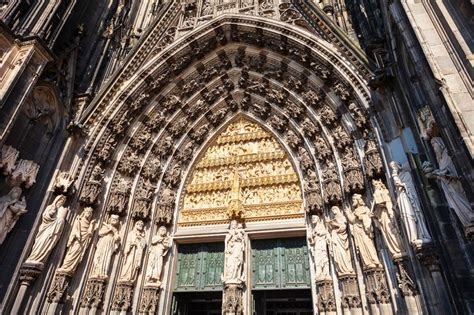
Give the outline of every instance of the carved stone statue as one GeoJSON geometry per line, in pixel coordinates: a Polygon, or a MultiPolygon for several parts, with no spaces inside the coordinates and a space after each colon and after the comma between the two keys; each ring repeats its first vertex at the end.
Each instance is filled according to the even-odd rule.
{"type": "Polygon", "coordinates": [[[327,242],[329,241],[328,234],[325,224],[323,219],[316,215],[312,215],[311,218],[312,225],[311,228],[311,233],[308,238],[311,253],[314,261],[315,267],[315,277],[316,281],[325,280],[330,279],[329,264],[327,249],[327,242]]]}
{"type": "Polygon", "coordinates": [[[144,227],[143,221],[139,220],[136,221],[133,229],[127,238],[127,242],[125,246],[124,255],[123,266],[119,278],[119,282],[129,282],[133,283],[136,279],[139,271],[141,267],[142,258],[144,250],[146,246],[144,227]]]}
{"type": "Polygon", "coordinates": [[[428,177],[429,176],[436,178],[440,183],[450,208],[454,209],[455,212],[465,228],[474,225],[474,214],[468,199],[467,198],[465,192],[459,179],[459,176],[443,141],[440,137],[433,137],[430,141],[435,153],[439,168],[435,170],[431,170],[427,168],[423,168],[428,177]]]}
{"type": "Polygon", "coordinates": [[[58,270],[58,272],[64,273],[72,275],[81,261],[85,252],[89,245],[93,233],[95,229],[95,220],[92,220],[93,209],[90,207],[86,207],[80,215],[75,220],[68,240],[65,257],[61,266],[58,270]]]}
{"type": "Polygon", "coordinates": [[[3,175],[8,175],[12,173],[15,167],[15,164],[17,160],[20,152],[11,146],[5,145],[1,147],[0,164],[0,168],[3,169],[3,175]]]}
{"type": "Polygon", "coordinates": [[[243,267],[244,263],[245,241],[245,232],[241,224],[239,224],[236,220],[232,220],[230,224],[229,232],[226,236],[225,241],[225,261],[224,274],[223,278],[224,282],[243,282],[243,267]]]}
{"type": "Polygon", "coordinates": [[[402,168],[402,165],[398,161],[393,161],[389,164],[392,170],[392,176],[397,192],[397,203],[401,218],[406,228],[408,240],[415,245],[431,242],[431,237],[428,231],[422,211],[421,204],[418,198],[413,180],[409,171],[402,168]]]}
{"type": "Polygon", "coordinates": [[[334,218],[330,220],[326,223],[330,232],[329,247],[331,256],[333,257],[337,273],[339,276],[354,275],[355,273],[353,268],[351,255],[349,249],[349,243],[347,229],[347,221],[344,215],[337,205],[330,208],[334,218]]]}
{"type": "Polygon", "coordinates": [[[381,231],[387,247],[393,258],[400,258],[403,254],[401,243],[399,236],[400,231],[398,229],[396,225],[396,219],[393,210],[392,203],[389,192],[381,180],[372,180],[374,191],[373,197],[374,195],[375,208],[372,216],[374,217],[378,227],[381,231]]]}
{"type": "Polygon", "coordinates": [[[91,269],[90,278],[103,279],[107,279],[110,263],[115,252],[119,249],[121,241],[118,229],[119,225],[119,215],[111,215],[107,223],[103,223],[103,224],[99,231],[98,236],[99,237],[96,246],[96,250],[95,255],[91,269]]]}
{"type": "Polygon", "coordinates": [[[381,264],[377,254],[373,239],[373,230],[370,209],[366,207],[365,203],[360,194],[354,194],[352,200],[353,202],[354,212],[348,208],[346,211],[346,215],[352,226],[352,232],[357,250],[361,258],[364,268],[365,269],[380,268],[381,264]]]}
{"type": "Polygon", "coordinates": [[[60,239],[68,209],[64,205],[66,198],[64,195],[58,195],[49,206],[47,206],[42,215],[42,220],[35,237],[35,241],[29,256],[26,260],[25,264],[39,265],[42,266],[57,243],[60,239]]]}
{"type": "Polygon", "coordinates": [[[5,239],[7,235],[13,228],[18,220],[20,216],[27,212],[26,207],[26,202],[25,197],[20,199],[22,193],[22,189],[18,187],[13,187],[7,195],[0,197],[0,244],[2,244],[5,239]]]}
{"type": "Polygon", "coordinates": [[[168,253],[170,247],[171,247],[172,240],[164,225],[158,228],[158,233],[152,238],[150,247],[149,254],[148,264],[146,272],[146,283],[161,286],[161,278],[163,267],[164,258],[168,253]]]}

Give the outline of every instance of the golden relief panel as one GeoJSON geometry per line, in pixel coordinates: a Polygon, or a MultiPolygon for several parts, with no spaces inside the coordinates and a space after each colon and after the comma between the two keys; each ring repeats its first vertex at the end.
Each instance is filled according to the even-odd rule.
{"type": "Polygon", "coordinates": [[[179,215],[178,226],[194,226],[227,223],[231,217],[238,216],[248,222],[253,221],[278,220],[294,218],[303,218],[302,197],[298,176],[285,151],[273,136],[255,123],[242,118],[230,124],[211,145],[193,168],[192,174],[185,191],[184,201],[179,215]]]}

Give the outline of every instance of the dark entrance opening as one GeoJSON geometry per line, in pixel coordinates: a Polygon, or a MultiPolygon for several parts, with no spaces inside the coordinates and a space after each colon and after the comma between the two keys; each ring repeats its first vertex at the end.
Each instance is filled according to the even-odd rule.
{"type": "Polygon", "coordinates": [[[184,292],[174,293],[173,298],[173,308],[172,315],[222,315],[222,291],[213,292],[184,292]]]}
{"type": "Polygon", "coordinates": [[[307,289],[295,289],[293,290],[255,290],[252,292],[254,305],[254,315],[312,315],[313,313],[311,290],[307,289]]]}

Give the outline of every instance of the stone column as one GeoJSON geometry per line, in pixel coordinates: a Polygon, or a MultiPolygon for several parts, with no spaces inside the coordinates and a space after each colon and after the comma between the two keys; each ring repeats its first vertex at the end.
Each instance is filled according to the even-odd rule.
{"type": "Polygon", "coordinates": [[[13,306],[11,310],[11,314],[22,314],[21,308],[27,291],[30,286],[31,286],[41,273],[43,269],[43,265],[37,264],[32,264],[24,263],[20,270],[20,278],[19,276],[20,283],[20,287],[18,292],[13,306]]]}
{"type": "Polygon", "coordinates": [[[438,304],[443,308],[439,313],[450,314],[454,311],[450,307],[451,303],[444,279],[441,271],[441,267],[439,262],[439,258],[432,243],[429,244],[424,246],[420,246],[415,249],[415,253],[417,257],[426,268],[427,268],[431,275],[434,285],[432,289],[435,293],[438,299],[438,304]]]}
{"type": "Polygon", "coordinates": [[[222,315],[244,315],[243,308],[243,295],[245,284],[243,281],[236,280],[238,281],[226,281],[224,284],[222,311],[222,315]]]}

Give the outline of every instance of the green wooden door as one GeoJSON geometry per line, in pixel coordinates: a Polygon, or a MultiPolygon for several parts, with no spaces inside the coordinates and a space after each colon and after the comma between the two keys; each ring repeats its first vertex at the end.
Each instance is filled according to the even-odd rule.
{"type": "Polygon", "coordinates": [[[206,244],[183,244],[178,246],[178,259],[175,292],[195,291],[209,291],[222,290],[221,274],[223,273],[224,261],[224,243],[208,243],[206,244]]]}
{"type": "Polygon", "coordinates": [[[255,240],[251,242],[252,250],[252,283],[254,289],[277,289],[300,288],[310,288],[310,276],[309,267],[308,250],[305,238],[290,238],[286,239],[255,240]]]}

